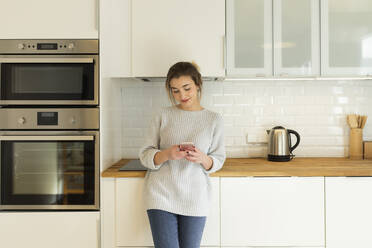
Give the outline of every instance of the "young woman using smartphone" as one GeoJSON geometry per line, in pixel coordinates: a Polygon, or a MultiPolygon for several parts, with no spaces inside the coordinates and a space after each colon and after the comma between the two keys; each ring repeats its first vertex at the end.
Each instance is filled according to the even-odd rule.
{"type": "Polygon", "coordinates": [[[222,116],[201,106],[200,102],[202,90],[202,81],[201,76],[196,65],[188,62],[178,62],[171,67],[168,72],[165,86],[172,103],[171,107],[162,108],[153,118],[146,138],[146,142],[139,152],[139,157],[143,165],[149,169],[146,175],[144,191],[145,203],[152,233],[154,243],[156,248],[199,248],[209,209],[213,207],[210,203],[211,193],[211,184],[209,178],[209,174],[218,170],[222,167],[226,157],[224,145],[223,126],[222,116]],[[191,148],[184,149],[184,141],[191,148]]]}

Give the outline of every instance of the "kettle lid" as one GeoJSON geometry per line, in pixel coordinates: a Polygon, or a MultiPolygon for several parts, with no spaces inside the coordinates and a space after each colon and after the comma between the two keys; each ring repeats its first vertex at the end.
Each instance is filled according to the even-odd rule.
{"type": "Polygon", "coordinates": [[[276,126],[272,129],[286,129],[284,127],[280,126],[276,126]]]}

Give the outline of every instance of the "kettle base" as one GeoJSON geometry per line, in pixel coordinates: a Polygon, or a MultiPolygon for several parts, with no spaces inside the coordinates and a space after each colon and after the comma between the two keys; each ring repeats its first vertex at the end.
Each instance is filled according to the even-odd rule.
{"type": "Polygon", "coordinates": [[[291,160],[291,156],[289,155],[271,155],[269,154],[267,159],[269,160],[267,161],[280,162],[284,162],[289,161],[291,160]]]}

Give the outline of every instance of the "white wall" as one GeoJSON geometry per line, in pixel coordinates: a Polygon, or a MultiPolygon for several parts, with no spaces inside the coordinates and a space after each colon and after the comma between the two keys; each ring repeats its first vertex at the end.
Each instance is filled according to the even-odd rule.
{"type": "MultiPolygon", "coordinates": [[[[293,153],[297,156],[348,156],[348,139],[349,129],[346,123],[346,114],[351,113],[366,114],[372,118],[372,80],[344,81],[326,80],[294,81],[272,81],[257,81],[205,82],[202,105],[207,108],[223,114],[225,125],[225,144],[228,157],[261,157],[266,156],[266,145],[246,144],[246,135],[248,134],[250,140],[266,141],[266,130],[278,125],[298,131],[301,136],[301,142],[299,146],[293,153]]],[[[121,94],[121,99],[110,99],[121,105],[121,154],[123,158],[137,158],[138,151],[144,140],[144,135],[153,111],[161,107],[170,105],[162,82],[144,82],[136,80],[115,79],[121,94]]],[[[371,120],[369,120],[364,130],[364,139],[372,139],[372,129],[371,120]]]]}

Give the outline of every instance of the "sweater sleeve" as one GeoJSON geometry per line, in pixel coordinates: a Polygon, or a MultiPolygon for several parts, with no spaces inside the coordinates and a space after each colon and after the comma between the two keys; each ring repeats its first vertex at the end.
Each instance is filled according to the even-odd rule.
{"type": "Polygon", "coordinates": [[[217,171],[221,169],[223,165],[226,158],[226,155],[224,143],[223,121],[223,120],[221,115],[219,115],[216,121],[216,124],[214,129],[213,134],[211,145],[207,154],[212,160],[213,161],[212,166],[209,170],[205,170],[203,166],[203,168],[206,173],[212,173],[217,171]]]}
{"type": "Polygon", "coordinates": [[[146,135],[145,139],[145,143],[140,150],[138,155],[142,165],[152,170],[158,170],[161,166],[163,164],[157,165],[154,164],[154,157],[156,153],[160,151],[159,146],[160,148],[160,135],[161,117],[161,113],[158,113],[153,116],[148,129],[145,135],[146,135]]]}

